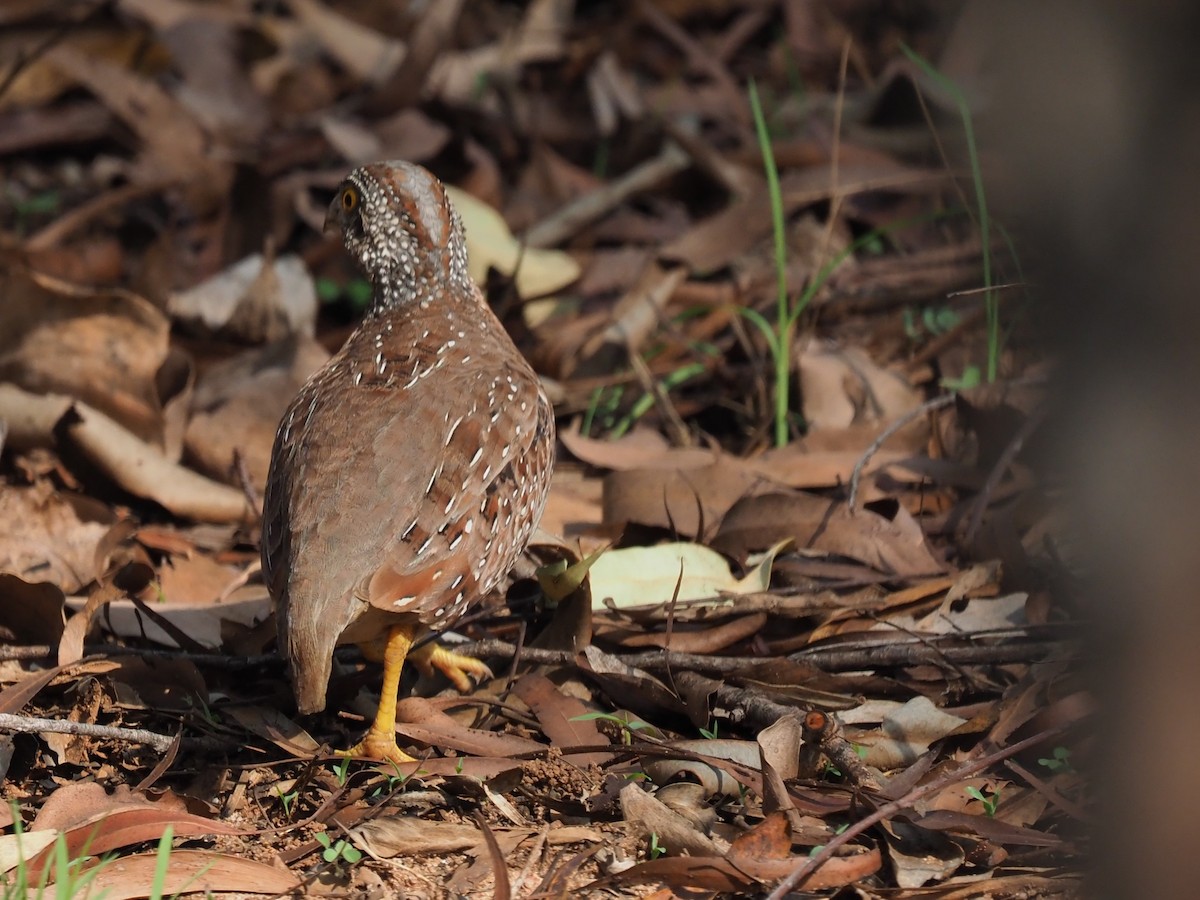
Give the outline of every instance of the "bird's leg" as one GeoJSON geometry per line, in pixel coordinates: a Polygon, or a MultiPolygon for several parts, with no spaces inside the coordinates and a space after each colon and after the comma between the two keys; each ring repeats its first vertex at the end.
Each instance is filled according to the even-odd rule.
{"type": "Polygon", "coordinates": [[[383,682],[378,710],[370,728],[361,741],[349,750],[338,753],[344,756],[363,756],[400,763],[415,761],[413,757],[401,751],[397,745],[395,730],[397,699],[400,684],[402,668],[419,626],[407,624],[391,626],[383,653],[383,682]]]}
{"type": "Polygon", "coordinates": [[[492,677],[492,672],[484,663],[473,657],[457,653],[442,646],[436,642],[430,642],[413,651],[409,657],[413,664],[424,674],[430,675],[434,669],[441,671],[460,693],[468,693],[473,686],[469,676],[474,676],[479,680],[492,677]]]}

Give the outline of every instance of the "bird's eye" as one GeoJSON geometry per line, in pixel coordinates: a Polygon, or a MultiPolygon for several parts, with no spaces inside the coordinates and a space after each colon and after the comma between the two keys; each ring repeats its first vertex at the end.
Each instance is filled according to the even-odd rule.
{"type": "Polygon", "coordinates": [[[340,198],[341,205],[344,211],[349,212],[356,210],[359,204],[359,192],[353,187],[346,187],[342,192],[340,198]]]}

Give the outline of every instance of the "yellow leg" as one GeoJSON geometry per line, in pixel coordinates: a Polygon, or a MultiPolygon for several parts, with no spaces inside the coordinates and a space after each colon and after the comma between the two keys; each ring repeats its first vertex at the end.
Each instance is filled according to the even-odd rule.
{"type": "Polygon", "coordinates": [[[478,659],[453,652],[435,642],[431,642],[412,652],[409,659],[424,674],[431,674],[433,669],[441,670],[460,693],[468,693],[472,687],[472,682],[468,676],[473,675],[479,680],[492,677],[492,673],[488,667],[478,659]]]}
{"type": "Polygon", "coordinates": [[[414,761],[413,757],[400,750],[396,742],[395,728],[397,700],[402,668],[418,628],[412,625],[399,625],[390,627],[383,655],[383,681],[379,706],[374,720],[364,738],[350,750],[338,752],[344,756],[363,756],[401,763],[414,761]]]}

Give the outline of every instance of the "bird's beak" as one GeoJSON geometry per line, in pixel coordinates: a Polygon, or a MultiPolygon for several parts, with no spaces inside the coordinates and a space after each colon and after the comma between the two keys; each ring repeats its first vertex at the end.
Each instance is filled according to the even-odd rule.
{"type": "Polygon", "coordinates": [[[336,196],[328,207],[323,226],[323,232],[327,234],[332,231],[340,228],[341,212],[341,207],[338,199],[336,196]]]}

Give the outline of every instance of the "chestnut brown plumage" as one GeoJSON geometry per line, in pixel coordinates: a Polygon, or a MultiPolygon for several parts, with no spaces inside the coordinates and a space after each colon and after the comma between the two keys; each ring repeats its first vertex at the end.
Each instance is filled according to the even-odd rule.
{"type": "MultiPolygon", "coordinates": [[[[326,225],[340,227],[346,246],[372,284],[372,301],[363,321],[336,355],[306,383],[283,417],[275,441],[264,504],[262,555],[264,577],[277,606],[280,645],[289,662],[297,705],[304,714],[323,709],[335,644],[351,642],[384,647],[384,683],[379,712],[366,737],[351,753],[398,760],[410,759],[395,744],[394,717],[401,667],[413,641],[426,630],[446,628],[504,576],[526,546],[545,505],[553,463],[554,427],[551,407],[538,380],[470,278],[462,224],[441,183],[423,167],[392,160],[362,167],[348,175],[330,207],[326,225]]],[[[462,686],[467,672],[486,671],[478,661],[425,647],[414,660],[441,668],[462,686]]]]}

